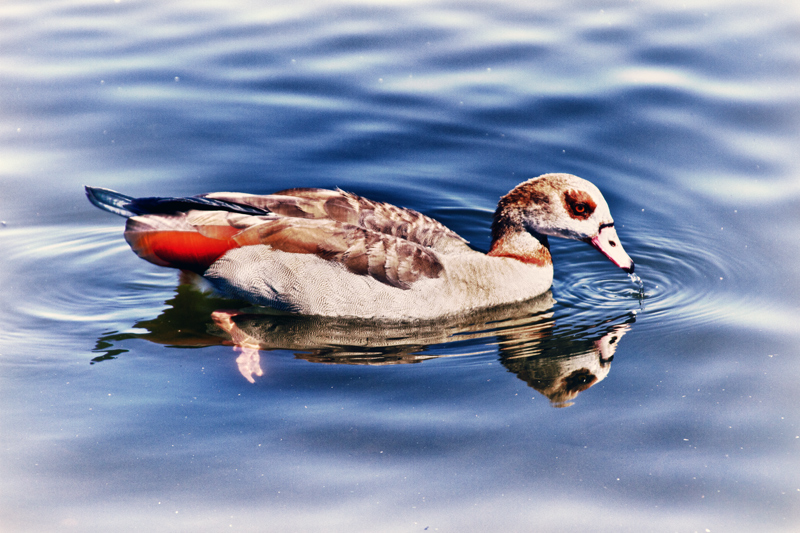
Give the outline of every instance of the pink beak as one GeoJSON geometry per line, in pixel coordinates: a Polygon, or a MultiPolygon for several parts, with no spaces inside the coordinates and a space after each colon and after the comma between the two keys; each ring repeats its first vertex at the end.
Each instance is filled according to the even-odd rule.
{"type": "Polygon", "coordinates": [[[603,225],[597,235],[584,241],[590,244],[604,255],[616,265],[628,273],[633,273],[634,269],[634,262],[625,251],[620,243],[615,228],[611,225],[603,225]]]}

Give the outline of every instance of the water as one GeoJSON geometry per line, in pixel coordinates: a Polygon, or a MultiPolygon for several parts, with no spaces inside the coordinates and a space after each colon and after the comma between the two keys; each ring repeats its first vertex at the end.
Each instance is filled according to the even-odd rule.
{"type": "Polygon", "coordinates": [[[242,531],[796,531],[800,525],[798,296],[800,57],[800,10],[790,2],[537,2],[529,6],[508,2],[296,2],[10,1],[0,6],[0,239],[2,243],[0,363],[0,524],[2,531],[187,531],[228,529],[242,531]],[[552,292],[525,308],[501,309],[456,323],[385,328],[362,322],[222,313],[235,306],[181,286],[178,274],[137,259],[121,238],[122,220],[93,208],[83,196],[83,184],[113,188],[132,195],[188,195],[220,190],[264,193],[294,186],[337,187],[432,214],[485,251],[496,200],[520,181],[553,170],[589,178],[605,193],[626,251],[635,259],[638,284],[583,243],[551,240],[557,270],[552,292]]]}

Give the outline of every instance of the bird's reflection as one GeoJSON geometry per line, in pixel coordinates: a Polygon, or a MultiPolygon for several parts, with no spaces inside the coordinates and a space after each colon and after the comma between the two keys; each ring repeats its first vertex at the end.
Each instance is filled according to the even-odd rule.
{"type": "Polygon", "coordinates": [[[133,338],[179,347],[195,347],[231,344],[238,353],[237,362],[240,372],[250,382],[263,375],[262,352],[278,349],[294,351],[296,357],[315,363],[364,365],[385,365],[415,363],[434,358],[470,355],[495,345],[503,366],[549,399],[554,406],[567,406],[577,395],[605,378],[619,341],[630,328],[635,318],[631,313],[605,320],[601,324],[557,326],[553,317],[554,300],[549,292],[533,300],[436,321],[384,322],[347,318],[311,317],[270,313],[250,307],[231,308],[232,302],[211,297],[185,283],[178,287],[174,298],[166,302],[169,307],[157,318],[137,323],[136,328],[145,331],[134,333],[109,333],[99,338],[95,350],[104,354],[93,359],[92,363],[114,358],[127,350],[118,347],[118,342],[133,338]],[[440,349],[429,351],[429,346],[451,344],[445,356],[440,349]]]}

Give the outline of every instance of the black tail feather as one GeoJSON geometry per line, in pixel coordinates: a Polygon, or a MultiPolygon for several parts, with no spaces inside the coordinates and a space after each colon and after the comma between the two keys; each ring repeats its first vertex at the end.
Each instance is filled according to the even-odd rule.
{"type": "Polygon", "coordinates": [[[230,202],[200,197],[170,198],[160,198],[156,197],[136,198],[124,195],[108,189],[86,186],[86,195],[90,202],[99,208],[121,216],[127,217],[150,214],[174,214],[191,210],[204,210],[227,211],[253,215],[264,215],[269,214],[270,210],[230,202]]]}
{"type": "Polygon", "coordinates": [[[124,217],[130,217],[138,214],[128,209],[129,204],[134,200],[133,198],[116,192],[112,190],[96,187],[85,186],[86,196],[92,204],[99,208],[124,217]]]}

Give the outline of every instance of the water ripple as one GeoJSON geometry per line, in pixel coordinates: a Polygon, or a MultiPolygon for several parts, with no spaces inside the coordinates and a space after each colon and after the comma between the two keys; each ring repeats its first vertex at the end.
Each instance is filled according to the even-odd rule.
{"type": "Polygon", "coordinates": [[[4,286],[8,296],[7,321],[18,323],[15,330],[21,338],[34,338],[41,341],[51,335],[60,335],[65,327],[76,333],[81,330],[95,331],[99,324],[126,329],[137,319],[158,312],[163,306],[165,292],[175,286],[175,272],[154,269],[134,256],[121,236],[121,228],[116,227],[40,227],[6,230],[8,258],[11,268],[5,271],[4,286]]]}
{"type": "Polygon", "coordinates": [[[636,283],[609,265],[603,257],[577,243],[566,246],[557,258],[561,263],[572,264],[577,267],[558,272],[556,283],[556,298],[562,306],[580,314],[590,314],[609,309],[629,309],[638,315],[637,329],[663,327],[668,321],[670,332],[676,332],[713,322],[722,323],[739,321],[743,308],[757,314],[759,304],[751,298],[754,280],[758,277],[746,255],[730,253],[731,245],[726,239],[697,228],[674,229],[668,234],[644,230],[645,238],[627,239],[626,248],[635,259],[637,272],[642,281],[643,292],[636,283]]]}

